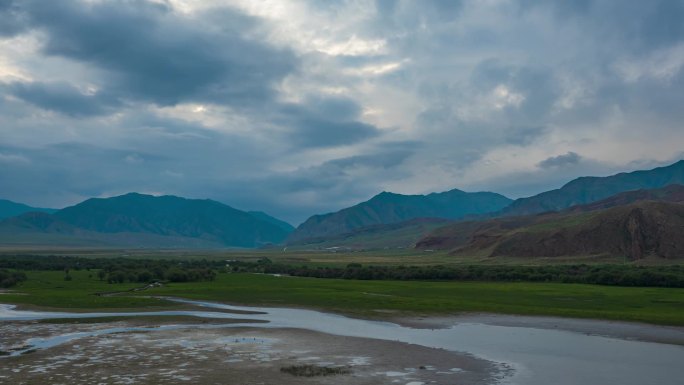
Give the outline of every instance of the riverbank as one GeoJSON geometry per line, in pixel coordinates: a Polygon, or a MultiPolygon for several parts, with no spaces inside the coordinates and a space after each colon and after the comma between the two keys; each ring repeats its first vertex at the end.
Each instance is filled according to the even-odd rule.
{"type": "MultiPolygon", "coordinates": [[[[506,376],[511,369],[465,354],[399,342],[360,338],[351,338],[298,329],[215,328],[203,329],[197,325],[166,330],[147,319],[145,327],[158,330],[135,330],[81,337],[46,350],[38,350],[16,357],[4,358],[0,367],[0,382],[29,385],[64,382],[72,384],[116,383],[137,384],[161,383],[170,384],[224,384],[228,377],[231,383],[246,384],[281,384],[285,385],[306,384],[422,384],[435,383],[488,384],[506,376]]],[[[139,327],[140,321],[125,320],[95,324],[49,324],[32,321],[18,321],[0,324],[0,346],[24,345],[29,338],[102,332],[108,328],[125,329],[139,327]]]]}
{"type": "Polygon", "coordinates": [[[678,326],[684,326],[684,289],[670,288],[613,287],[593,285],[549,283],[453,282],[427,281],[372,281],[279,277],[255,274],[218,274],[214,282],[174,283],[144,291],[147,297],[136,295],[95,296],[99,292],[131,289],[141,285],[125,284],[110,284],[100,281],[87,271],[71,271],[72,280],[66,282],[62,272],[46,271],[28,271],[28,280],[2,296],[2,302],[15,304],[23,307],[46,308],[73,311],[104,311],[125,309],[168,310],[175,308],[173,304],[148,296],[165,296],[239,304],[247,306],[276,306],[315,309],[358,317],[380,319],[390,316],[439,316],[466,313],[490,313],[611,320],[678,326]]]}

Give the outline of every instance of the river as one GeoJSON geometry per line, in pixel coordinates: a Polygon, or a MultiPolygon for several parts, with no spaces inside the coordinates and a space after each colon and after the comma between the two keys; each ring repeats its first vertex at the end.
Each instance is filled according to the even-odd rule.
{"type": "MultiPolygon", "coordinates": [[[[179,302],[204,307],[208,311],[177,311],[114,313],[81,313],[26,311],[16,310],[12,305],[0,305],[0,321],[100,317],[106,316],[169,315],[181,315],[208,318],[247,319],[263,322],[257,323],[223,325],[219,327],[247,326],[254,328],[296,328],[343,336],[390,340],[466,353],[511,367],[514,371],[500,383],[515,385],[605,385],[609,384],[630,385],[680,385],[684,376],[684,346],[673,344],[648,342],[581,333],[573,331],[525,326],[506,326],[472,322],[458,323],[446,328],[435,329],[413,328],[392,323],[357,319],[316,311],[300,309],[245,307],[190,300],[172,299],[179,302]],[[229,313],[224,311],[233,311],[242,313],[229,313]]],[[[73,339],[134,329],[111,328],[95,332],[53,336],[28,341],[35,348],[48,348],[73,339]]],[[[200,327],[216,327],[204,325],[200,327]]]]}

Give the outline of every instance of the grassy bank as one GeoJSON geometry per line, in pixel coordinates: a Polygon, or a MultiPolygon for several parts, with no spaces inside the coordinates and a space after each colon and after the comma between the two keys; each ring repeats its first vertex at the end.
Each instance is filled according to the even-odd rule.
{"type": "Polygon", "coordinates": [[[92,272],[74,271],[72,281],[65,281],[63,272],[27,272],[29,280],[14,288],[14,292],[1,295],[0,302],[52,308],[66,308],[78,310],[141,308],[156,310],[173,307],[172,303],[149,298],[135,297],[142,295],[162,295],[258,306],[289,306],[321,309],[363,317],[381,317],[390,314],[451,314],[461,312],[484,312],[514,314],[540,315],[634,321],[673,325],[684,325],[684,289],[617,287],[591,285],[548,283],[452,282],[398,281],[366,281],[283,277],[249,274],[219,274],[214,282],[176,283],[139,293],[123,296],[101,297],[92,294],[97,292],[129,289],[137,284],[109,284],[99,281],[92,272]]]}

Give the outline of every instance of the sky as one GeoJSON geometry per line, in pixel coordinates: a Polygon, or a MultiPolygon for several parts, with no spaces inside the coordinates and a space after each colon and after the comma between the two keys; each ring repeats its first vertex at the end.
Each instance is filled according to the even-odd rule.
{"type": "Polygon", "coordinates": [[[540,2],[531,0],[256,0],[78,1],[0,0],[0,198],[57,209],[93,197],[109,197],[131,192],[214,199],[243,210],[261,210],[297,225],[311,215],[338,210],[369,198],[382,191],[418,194],[454,189],[498,192],[513,198],[534,195],[584,175],[602,175],[666,165],[684,157],[684,0],[585,0],[540,2]]]}

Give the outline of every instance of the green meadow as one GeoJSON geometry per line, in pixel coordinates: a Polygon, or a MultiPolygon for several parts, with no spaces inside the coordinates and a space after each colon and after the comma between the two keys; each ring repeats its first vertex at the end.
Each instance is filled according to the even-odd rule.
{"type": "Polygon", "coordinates": [[[98,280],[96,271],[72,271],[72,281],[65,281],[63,271],[27,271],[28,280],[0,296],[0,302],[18,304],[22,306],[77,311],[137,309],[156,310],[179,308],[173,303],[144,296],[170,296],[254,306],[304,307],[369,318],[408,315],[442,315],[473,312],[555,316],[633,321],[670,325],[684,325],[684,289],[670,288],[628,287],[551,283],[396,281],[375,281],[280,277],[266,275],[222,273],[212,282],[172,283],[142,292],[124,293],[112,296],[95,296],[99,292],[122,291],[141,286],[140,284],[111,284],[98,280]]]}

